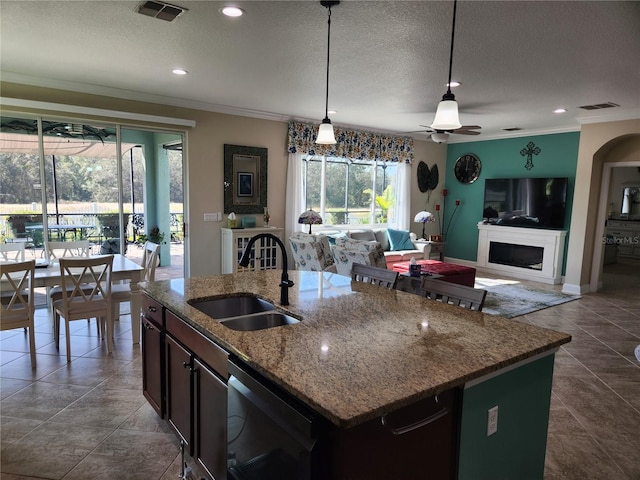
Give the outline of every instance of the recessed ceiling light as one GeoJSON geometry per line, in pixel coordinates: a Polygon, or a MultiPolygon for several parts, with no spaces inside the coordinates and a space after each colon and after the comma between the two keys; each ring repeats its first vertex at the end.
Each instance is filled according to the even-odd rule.
{"type": "Polygon", "coordinates": [[[189,73],[185,70],[180,68],[176,68],[172,70],[172,74],[173,73],[177,75],[185,75],[189,73]]]}
{"type": "Polygon", "coordinates": [[[461,84],[460,82],[452,81],[451,83],[446,85],[447,86],[451,86],[449,87],[454,88],[460,86],[461,84]]]}
{"type": "Polygon", "coordinates": [[[567,111],[567,109],[563,108],[558,108],[556,109],[552,112],[558,114],[562,113],[566,113],[567,111]]]}
{"type": "Polygon", "coordinates": [[[223,15],[231,17],[239,17],[243,15],[244,14],[244,10],[238,7],[232,6],[226,6],[222,8],[221,7],[220,11],[223,15]]]}

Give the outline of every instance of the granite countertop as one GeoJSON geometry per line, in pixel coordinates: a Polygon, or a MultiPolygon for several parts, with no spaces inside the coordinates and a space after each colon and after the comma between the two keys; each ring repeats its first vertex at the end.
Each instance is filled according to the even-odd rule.
{"type": "Polygon", "coordinates": [[[339,274],[298,271],[288,272],[295,285],[289,289],[290,306],[278,307],[280,272],[274,270],[152,282],[142,286],[143,290],[195,328],[317,411],[340,427],[353,426],[528,358],[558,347],[572,339],[567,334],[432,301],[413,294],[354,282],[339,274]],[[299,323],[264,330],[244,332],[231,330],[188,304],[188,300],[226,296],[240,293],[253,293],[276,304],[278,309],[303,321],[299,323]]]}

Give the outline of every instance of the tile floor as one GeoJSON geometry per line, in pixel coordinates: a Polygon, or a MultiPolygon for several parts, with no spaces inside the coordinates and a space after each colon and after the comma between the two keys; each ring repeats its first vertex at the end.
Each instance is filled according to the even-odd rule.
{"type": "MultiPolygon", "coordinates": [[[[36,322],[37,370],[30,369],[27,338],[22,330],[0,332],[0,419],[1,451],[0,476],[2,480],[58,479],[66,480],[123,478],[136,480],[177,479],[180,471],[179,446],[175,436],[148,405],[141,393],[141,359],[139,346],[132,346],[129,318],[125,315],[116,327],[116,351],[108,357],[105,345],[97,339],[95,322],[77,321],[72,323],[71,343],[73,362],[66,365],[63,343],[59,354],[55,349],[51,326],[45,309],[38,309],[36,322]]],[[[617,265],[607,267],[604,293],[585,295],[582,299],[513,319],[568,332],[574,339],[557,353],[549,430],[545,479],[640,480],[640,362],[634,357],[634,349],[640,342],[640,278],[637,266],[617,265]]]]}

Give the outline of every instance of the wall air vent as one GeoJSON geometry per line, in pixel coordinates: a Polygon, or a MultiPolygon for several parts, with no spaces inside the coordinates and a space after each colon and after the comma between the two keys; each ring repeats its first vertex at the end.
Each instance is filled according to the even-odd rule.
{"type": "Polygon", "coordinates": [[[501,130],[509,132],[515,131],[518,131],[523,130],[519,127],[511,127],[509,128],[505,128],[501,130]]]}
{"type": "Polygon", "coordinates": [[[586,110],[595,110],[609,108],[619,107],[619,105],[612,102],[608,102],[606,103],[597,104],[591,105],[579,106],[578,108],[586,110]]]}
{"type": "Polygon", "coordinates": [[[171,22],[188,10],[188,9],[158,1],[149,0],[142,4],[138,9],[138,13],[148,16],[171,22]]]}

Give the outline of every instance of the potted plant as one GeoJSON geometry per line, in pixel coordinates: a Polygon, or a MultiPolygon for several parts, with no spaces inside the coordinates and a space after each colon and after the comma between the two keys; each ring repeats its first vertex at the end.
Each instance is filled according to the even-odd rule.
{"type": "Polygon", "coordinates": [[[148,240],[149,241],[158,244],[162,244],[165,234],[159,230],[159,226],[155,225],[150,230],[148,234],[141,234],[138,238],[140,243],[144,243],[148,240]]]}

